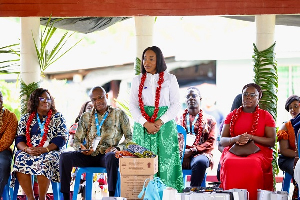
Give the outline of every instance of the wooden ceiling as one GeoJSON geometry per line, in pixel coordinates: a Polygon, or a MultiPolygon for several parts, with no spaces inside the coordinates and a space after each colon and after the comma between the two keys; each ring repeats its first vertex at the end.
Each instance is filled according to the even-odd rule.
{"type": "Polygon", "coordinates": [[[248,15],[271,14],[300,14],[300,4],[298,0],[188,0],[133,0],[0,0],[0,17],[47,17],[51,15],[54,17],[82,17],[87,16],[94,17],[117,16],[185,16],[208,15],[248,15]]]}

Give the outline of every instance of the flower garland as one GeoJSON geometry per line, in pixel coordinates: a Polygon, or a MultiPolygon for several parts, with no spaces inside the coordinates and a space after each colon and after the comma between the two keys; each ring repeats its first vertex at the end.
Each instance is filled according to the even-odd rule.
{"type": "MultiPolygon", "coordinates": [[[[198,145],[201,137],[202,136],[203,126],[203,112],[200,108],[199,115],[198,121],[197,119],[199,125],[198,126],[198,132],[196,136],[196,138],[193,144],[194,145],[198,145]]],[[[186,115],[188,114],[188,109],[185,109],[185,112],[183,114],[183,127],[186,127],[186,121],[190,119],[186,119],[186,115]]]]}
{"type": "MultiPolygon", "coordinates": [[[[51,120],[52,112],[52,110],[50,109],[47,114],[47,117],[44,129],[44,133],[42,137],[42,139],[39,144],[38,147],[43,147],[44,144],[47,139],[47,134],[49,129],[49,125],[51,120]]],[[[32,121],[36,114],[34,111],[32,114],[31,113],[26,124],[26,135],[27,145],[28,147],[32,147],[33,146],[31,142],[30,131],[30,126],[32,121]]]]}
{"type": "Polygon", "coordinates": [[[141,80],[141,82],[139,86],[138,101],[139,99],[139,106],[141,110],[142,116],[149,122],[150,122],[154,123],[157,117],[159,109],[159,104],[160,96],[161,86],[164,81],[164,71],[159,73],[159,78],[158,83],[157,81],[158,86],[156,90],[155,99],[155,107],[153,115],[151,117],[145,112],[144,105],[142,98],[142,92],[144,88],[144,84],[146,79],[146,73],[142,75],[141,80]]]}
{"type": "MultiPolygon", "coordinates": [[[[234,113],[231,119],[230,126],[230,134],[231,138],[233,136],[233,132],[234,126],[242,111],[242,106],[239,107],[239,108],[233,111],[234,113]]],[[[250,133],[247,134],[255,135],[255,134],[257,130],[258,124],[259,114],[258,109],[259,111],[259,106],[257,105],[254,112],[253,119],[252,127],[250,133]]]]}

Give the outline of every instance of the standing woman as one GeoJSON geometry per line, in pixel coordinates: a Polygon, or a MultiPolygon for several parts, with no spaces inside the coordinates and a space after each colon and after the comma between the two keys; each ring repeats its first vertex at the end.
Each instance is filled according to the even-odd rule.
{"type": "Polygon", "coordinates": [[[247,189],[249,193],[249,200],[257,200],[257,189],[273,190],[272,161],[273,157],[271,147],[275,146],[275,139],[276,135],[275,126],[275,121],[269,112],[259,108],[258,103],[262,96],[262,91],[259,85],[253,83],[249,83],[242,88],[242,106],[234,110],[227,115],[222,132],[221,145],[225,147],[220,158],[221,170],[221,187],[226,190],[236,188],[243,189],[247,189]],[[261,150],[257,152],[244,157],[233,154],[229,150],[234,144],[243,145],[247,144],[249,141],[253,141],[261,150]]]}
{"type": "Polygon", "coordinates": [[[168,187],[172,187],[176,189],[180,192],[183,188],[182,168],[179,153],[179,148],[177,134],[177,127],[174,119],[181,107],[180,102],[179,86],[176,77],[166,71],[167,67],[161,49],[155,46],[152,46],[145,49],[142,55],[142,63],[141,67],[142,73],[133,79],[132,83],[129,108],[134,119],[133,140],[138,144],[152,151],[158,155],[158,171],[157,175],[168,187]]]}
{"type": "Polygon", "coordinates": [[[51,180],[59,183],[59,162],[60,150],[65,146],[67,132],[65,120],[61,113],[56,111],[54,100],[47,89],[37,88],[30,96],[27,107],[28,113],[22,116],[18,126],[17,136],[15,141],[18,151],[15,156],[15,161],[13,169],[20,184],[26,195],[28,200],[34,200],[34,196],[32,188],[32,183],[31,176],[36,174],[39,188],[39,200],[45,200],[47,191],[51,180]]]}
{"type": "MultiPolygon", "coordinates": [[[[293,178],[294,176],[294,169],[295,157],[298,157],[298,154],[296,144],[297,144],[296,139],[297,137],[295,133],[293,125],[300,121],[300,115],[298,115],[300,112],[300,97],[296,95],[291,95],[286,101],[285,108],[290,114],[292,118],[292,119],[284,123],[278,131],[277,134],[279,145],[279,151],[280,153],[278,161],[279,167],[282,171],[289,173],[293,178]]],[[[298,188],[296,185],[294,188],[293,198],[291,199],[298,199],[298,188]]],[[[295,184],[294,180],[293,183],[295,184]]]]}

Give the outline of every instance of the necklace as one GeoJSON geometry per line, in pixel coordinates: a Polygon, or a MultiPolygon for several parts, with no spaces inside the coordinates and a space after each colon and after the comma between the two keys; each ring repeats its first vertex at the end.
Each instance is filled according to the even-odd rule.
{"type": "MultiPolygon", "coordinates": [[[[43,147],[44,144],[47,139],[47,135],[49,130],[49,126],[52,114],[52,110],[50,109],[47,114],[47,119],[46,117],[45,123],[43,127],[44,134],[43,132],[42,134],[42,129],[41,129],[41,133],[42,139],[39,144],[38,147],[43,147]]],[[[37,115],[37,119],[39,122],[39,118],[38,115],[34,112],[31,114],[30,115],[26,124],[26,135],[27,145],[28,147],[32,147],[33,146],[31,142],[30,132],[30,128],[31,122],[32,122],[34,117],[37,115]]],[[[40,123],[39,126],[41,128],[40,123]]]]}
{"type": "MultiPolygon", "coordinates": [[[[200,117],[197,118],[198,124],[199,122],[198,128],[198,132],[197,132],[195,141],[194,141],[193,145],[198,145],[202,135],[203,129],[203,111],[200,109],[199,113],[196,115],[200,117]]],[[[187,123],[190,119],[186,117],[189,113],[188,114],[188,109],[185,109],[185,112],[183,114],[183,127],[187,127],[187,123]]]]}
{"type": "Polygon", "coordinates": [[[144,84],[146,79],[146,73],[142,75],[141,80],[141,82],[139,86],[139,91],[138,95],[139,105],[141,112],[142,116],[149,122],[155,122],[159,109],[159,104],[160,96],[161,86],[164,81],[164,71],[159,73],[159,78],[158,83],[157,81],[158,86],[156,90],[155,101],[155,107],[153,115],[151,117],[145,112],[144,105],[142,98],[142,92],[144,88],[144,84]]]}
{"type": "Polygon", "coordinates": [[[4,109],[5,111],[4,107],[3,107],[0,112],[1,112],[0,115],[0,128],[1,130],[3,123],[3,121],[4,109]]]}
{"type": "MultiPolygon", "coordinates": [[[[255,135],[256,131],[257,131],[259,115],[259,106],[257,105],[253,114],[253,120],[252,127],[250,133],[247,134],[255,135]]],[[[242,106],[241,106],[237,109],[236,109],[233,111],[234,113],[231,119],[230,124],[230,133],[231,137],[233,136],[233,132],[234,126],[242,111],[242,106]]]]}

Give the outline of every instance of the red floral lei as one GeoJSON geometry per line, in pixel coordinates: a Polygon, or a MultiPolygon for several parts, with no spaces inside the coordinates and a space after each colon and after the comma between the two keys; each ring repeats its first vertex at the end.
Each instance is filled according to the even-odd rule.
{"type": "MultiPolygon", "coordinates": [[[[230,126],[230,134],[231,138],[233,136],[233,132],[234,126],[242,111],[242,106],[237,109],[233,111],[234,113],[231,119],[230,126]]],[[[258,124],[259,114],[258,109],[259,111],[259,106],[257,105],[254,112],[252,127],[251,131],[247,134],[255,135],[255,134],[257,130],[258,124]]]]}
{"type": "Polygon", "coordinates": [[[159,109],[159,104],[160,96],[161,86],[164,81],[164,72],[165,71],[159,73],[159,75],[158,86],[156,90],[155,101],[155,107],[153,115],[151,117],[145,112],[144,105],[142,98],[142,93],[144,86],[144,85],[146,78],[146,73],[142,75],[141,80],[141,82],[139,86],[139,91],[138,95],[139,105],[142,115],[148,122],[152,122],[153,123],[157,117],[157,116],[159,109]]]}
{"type": "MultiPolygon", "coordinates": [[[[196,136],[196,138],[193,144],[194,145],[200,144],[199,143],[200,139],[202,135],[203,127],[203,112],[200,108],[199,115],[199,117],[197,121],[198,121],[199,124],[198,128],[198,132],[196,136]]],[[[183,127],[186,127],[186,120],[190,120],[188,119],[186,119],[186,115],[188,114],[188,109],[185,109],[185,112],[183,114],[183,127]]]]}
{"type": "MultiPolygon", "coordinates": [[[[49,128],[49,126],[52,114],[52,110],[50,109],[47,114],[47,118],[45,124],[44,131],[44,135],[43,133],[42,139],[39,144],[38,147],[43,147],[44,144],[47,139],[47,135],[49,128]]],[[[36,112],[33,112],[29,117],[27,122],[26,125],[26,135],[27,145],[28,147],[32,147],[33,146],[31,142],[30,131],[30,126],[33,119],[36,115],[36,112]]]]}

